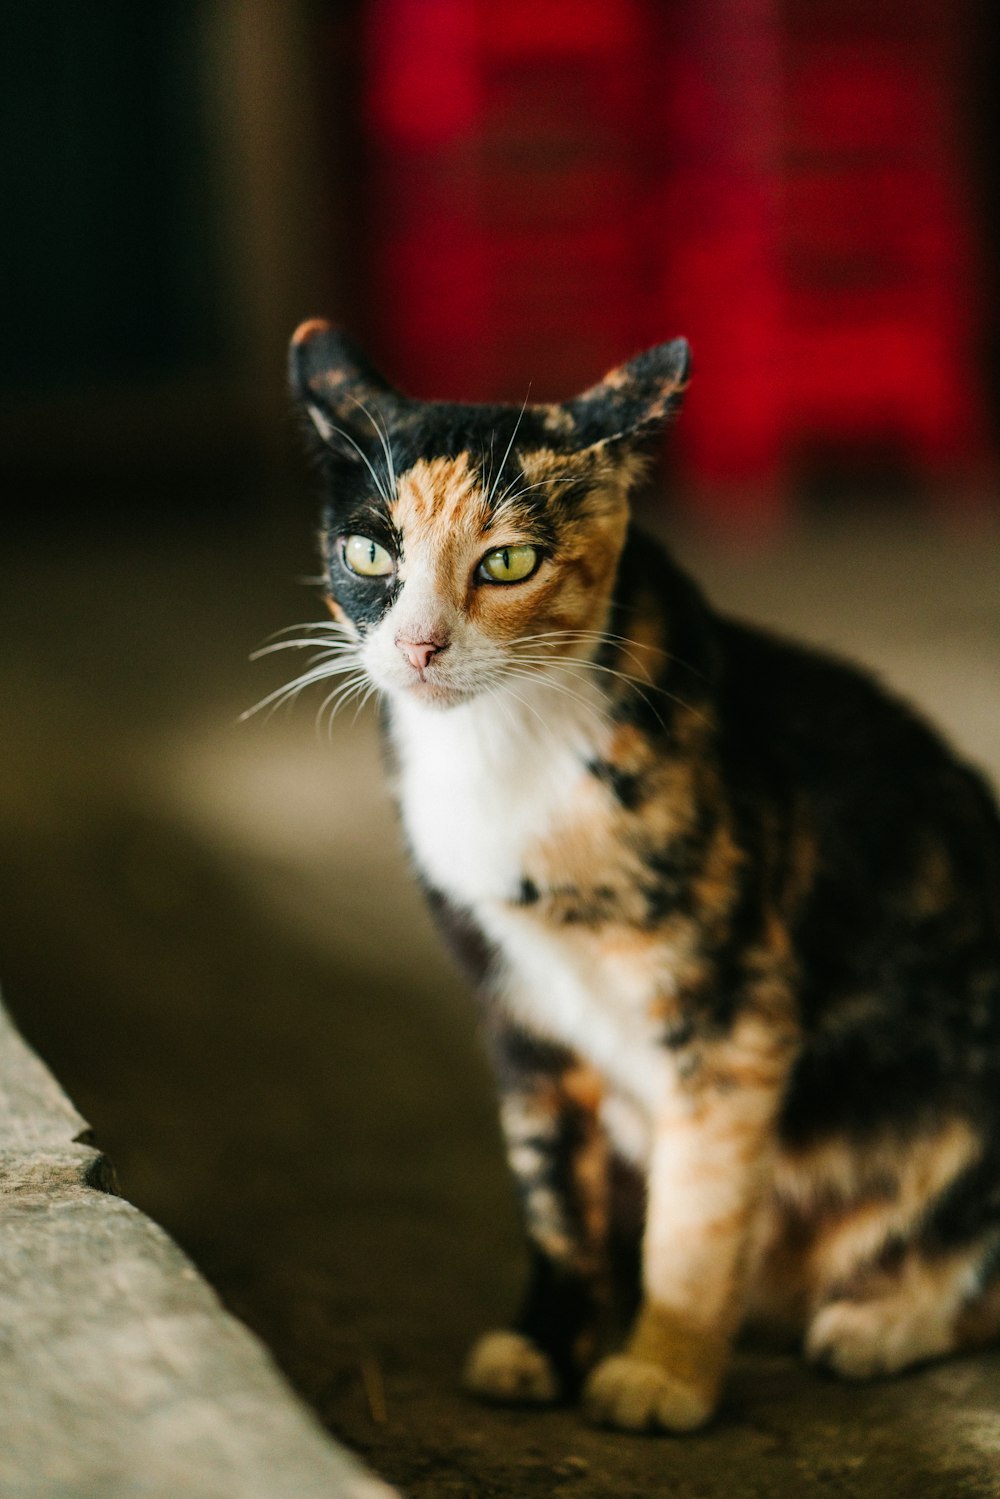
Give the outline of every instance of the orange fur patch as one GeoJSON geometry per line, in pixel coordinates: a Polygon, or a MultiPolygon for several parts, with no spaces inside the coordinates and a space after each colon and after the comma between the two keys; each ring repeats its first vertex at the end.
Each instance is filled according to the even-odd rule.
{"type": "Polygon", "coordinates": [[[633,1357],[648,1360],[664,1368],[669,1374],[702,1397],[709,1404],[714,1404],[726,1369],[730,1343],[727,1333],[708,1327],[698,1319],[672,1308],[650,1303],[643,1307],[629,1341],[628,1350],[633,1357]]]}

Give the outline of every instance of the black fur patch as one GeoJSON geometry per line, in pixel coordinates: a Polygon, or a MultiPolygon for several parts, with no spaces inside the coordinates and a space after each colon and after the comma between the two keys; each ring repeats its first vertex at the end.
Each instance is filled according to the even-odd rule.
{"type": "Polygon", "coordinates": [[[587,763],[587,770],[609,788],[616,799],[625,810],[633,811],[641,805],[644,793],[643,779],[638,774],[627,772],[610,762],[604,760],[596,759],[587,763]]]}

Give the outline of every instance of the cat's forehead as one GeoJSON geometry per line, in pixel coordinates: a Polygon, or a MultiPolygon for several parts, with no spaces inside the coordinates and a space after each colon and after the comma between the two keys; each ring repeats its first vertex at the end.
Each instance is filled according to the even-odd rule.
{"type": "Polygon", "coordinates": [[[494,535],[508,541],[512,535],[530,534],[534,541],[553,541],[565,528],[567,494],[581,491],[583,479],[565,472],[565,464],[552,449],[534,448],[520,454],[516,468],[496,469],[478,452],[466,448],[455,455],[420,458],[398,476],[386,509],[393,532],[411,544],[417,543],[458,555],[464,547],[494,535]]]}
{"type": "Polygon", "coordinates": [[[573,417],[562,408],[530,408],[409,403],[409,409],[381,412],[375,404],[366,406],[370,427],[349,466],[339,465],[331,475],[330,517],[353,524],[354,511],[362,505],[374,520],[380,512],[391,535],[413,539],[419,531],[440,538],[479,535],[503,528],[531,529],[538,539],[552,539],[586,494],[610,472],[612,464],[605,454],[578,446],[573,417]]]}
{"type": "Polygon", "coordinates": [[[389,518],[395,531],[407,539],[425,538],[439,545],[459,540],[463,534],[482,532],[488,528],[490,519],[488,491],[467,449],[454,456],[437,456],[419,459],[399,476],[388,506],[389,518]]]}
{"type": "Polygon", "coordinates": [[[534,450],[551,450],[568,457],[582,447],[578,420],[566,407],[459,404],[439,402],[410,402],[386,412],[383,419],[394,454],[407,467],[418,460],[459,459],[465,453],[470,471],[478,468],[493,475],[516,459],[518,453],[534,450]]]}

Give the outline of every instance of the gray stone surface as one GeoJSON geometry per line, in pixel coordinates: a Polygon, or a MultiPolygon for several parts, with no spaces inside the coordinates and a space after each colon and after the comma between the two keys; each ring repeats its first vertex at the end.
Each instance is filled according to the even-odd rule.
{"type": "Polygon", "coordinates": [[[87,1143],[88,1127],[0,1008],[0,1492],[4,1499],[166,1499],[389,1499],[391,1492],[330,1439],[286,1386],[258,1341],[228,1313],[183,1254],[152,1221],[111,1192],[108,1163],[87,1143]]]}

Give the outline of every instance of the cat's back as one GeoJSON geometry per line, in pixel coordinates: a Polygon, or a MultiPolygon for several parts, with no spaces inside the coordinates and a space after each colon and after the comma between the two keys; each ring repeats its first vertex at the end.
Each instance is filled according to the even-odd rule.
{"type": "Polygon", "coordinates": [[[950,828],[1000,852],[1000,822],[994,796],[984,777],[957,754],[938,730],[867,670],[826,651],[805,646],[736,620],[718,619],[721,664],[716,689],[721,754],[731,781],[749,796],[808,797],[822,816],[861,819],[871,827],[916,820],[950,828]]]}

